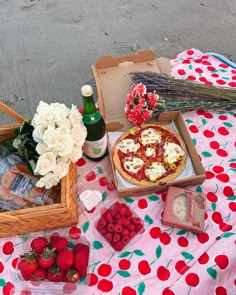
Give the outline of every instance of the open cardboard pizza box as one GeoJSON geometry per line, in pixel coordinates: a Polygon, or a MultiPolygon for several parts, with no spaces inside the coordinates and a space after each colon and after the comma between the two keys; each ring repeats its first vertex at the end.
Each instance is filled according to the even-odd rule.
{"type": "MultiPolygon", "coordinates": [[[[132,123],[126,118],[124,108],[127,95],[130,91],[130,87],[132,83],[132,79],[129,75],[130,72],[139,71],[150,71],[162,73],[169,75],[170,71],[170,61],[166,58],[157,58],[154,52],[150,50],[144,50],[132,55],[114,57],[110,56],[101,57],[92,68],[96,83],[98,97],[99,107],[106,123],[108,133],[110,154],[116,139],[125,131],[132,127],[132,123]]],[[[111,157],[111,162],[114,175],[114,179],[118,193],[120,197],[145,195],[153,192],[166,190],[170,185],[182,187],[190,186],[202,183],[205,179],[205,172],[180,112],[164,112],[159,118],[153,118],[145,123],[154,122],[160,125],[166,125],[172,129],[180,135],[185,143],[188,156],[186,167],[182,174],[175,179],[166,183],[161,182],[148,186],[140,186],[134,185],[123,179],[116,169],[111,157]]]]}

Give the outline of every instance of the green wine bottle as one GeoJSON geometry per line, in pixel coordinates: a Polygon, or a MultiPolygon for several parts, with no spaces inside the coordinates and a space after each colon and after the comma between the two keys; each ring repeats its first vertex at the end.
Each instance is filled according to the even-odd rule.
{"type": "Polygon", "coordinates": [[[81,94],[83,98],[83,120],[84,124],[87,129],[87,135],[86,140],[84,144],[84,153],[89,159],[97,161],[102,159],[106,155],[107,147],[107,138],[106,127],[105,122],[99,111],[97,109],[94,102],[93,95],[93,88],[89,85],[84,85],[81,89],[81,94]]]}

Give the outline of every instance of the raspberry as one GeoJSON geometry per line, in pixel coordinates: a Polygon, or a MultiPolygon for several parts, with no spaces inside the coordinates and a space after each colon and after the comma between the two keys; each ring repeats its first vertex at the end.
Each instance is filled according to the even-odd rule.
{"type": "Polygon", "coordinates": [[[121,233],[123,229],[122,225],[118,224],[117,223],[114,227],[114,231],[118,233],[121,233]]]}
{"type": "Polygon", "coordinates": [[[140,224],[141,222],[141,218],[137,217],[133,217],[132,221],[133,221],[134,224],[140,224]]]}
{"type": "Polygon", "coordinates": [[[102,218],[98,221],[97,225],[97,229],[100,230],[104,228],[104,226],[105,228],[107,223],[105,219],[101,217],[102,218]]]}
{"type": "Polygon", "coordinates": [[[124,243],[123,242],[119,242],[114,245],[114,249],[117,251],[121,251],[124,247],[124,243]]]}
{"type": "Polygon", "coordinates": [[[118,219],[117,222],[117,224],[122,225],[123,225],[123,219],[118,219]]]}
{"type": "Polygon", "coordinates": [[[107,233],[107,229],[106,228],[102,228],[100,231],[101,234],[104,235],[107,233]]]}
{"type": "Polygon", "coordinates": [[[105,234],[105,238],[110,244],[112,241],[112,239],[113,237],[111,233],[107,233],[105,234]]]}
{"type": "Polygon", "coordinates": [[[131,224],[129,224],[128,227],[127,227],[129,231],[135,231],[135,225],[131,224]]]}
{"type": "Polygon", "coordinates": [[[117,210],[119,210],[120,206],[120,204],[121,203],[117,202],[113,204],[113,208],[117,210]]]}
{"type": "Polygon", "coordinates": [[[126,216],[132,216],[132,212],[131,212],[130,208],[127,207],[126,210],[126,216]]]}
{"type": "Polygon", "coordinates": [[[127,229],[123,229],[121,235],[122,233],[122,237],[123,236],[129,235],[129,231],[127,229]]]}
{"type": "Polygon", "coordinates": [[[126,210],[127,212],[126,207],[122,206],[124,207],[122,207],[119,209],[119,213],[121,216],[125,216],[126,214],[126,210]]]}
{"type": "Polygon", "coordinates": [[[119,213],[117,213],[115,217],[116,219],[120,219],[121,217],[119,213]]]}
{"type": "Polygon", "coordinates": [[[123,236],[122,239],[122,241],[124,244],[128,244],[130,240],[130,237],[128,236],[123,236]]]}
{"type": "Polygon", "coordinates": [[[143,230],[144,229],[142,224],[140,223],[136,225],[135,228],[136,232],[139,233],[137,232],[142,232],[143,230]]]}
{"type": "Polygon", "coordinates": [[[111,214],[109,213],[107,213],[105,217],[108,223],[112,223],[113,219],[111,214]]]}
{"type": "Polygon", "coordinates": [[[136,235],[136,232],[135,231],[131,231],[130,233],[129,231],[129,237],[132,238],[136,235]]]}
{"type": "Polygon", "coordinates": [[[116,243],[120,241],[120,235],[119,234],[115,234],[113,238],[113,242],[116,243]]]}
{"type": "Polygon", "coordinates": [[[122,225],[125,227],[127,227],[130,223],[131,222],[127,219],[123,219],[122,225]]]}
{"type": "Polygon", "coordinates": [[[109,232],[113,232],[114,230],[114,225],[111,223],[110,222],[107,226],[108,233],[109,232]]]}
{"type": "Polygon", "coordinates": [[[115,217],[117,213],[117,210],[115,209],[110,209],[109,211],[112,217],[115,217]]]}

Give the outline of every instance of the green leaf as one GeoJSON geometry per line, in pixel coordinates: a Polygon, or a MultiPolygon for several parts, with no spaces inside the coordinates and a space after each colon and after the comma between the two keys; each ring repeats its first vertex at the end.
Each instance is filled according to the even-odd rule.
{"type": "Polygon", "coordinates": [[[223,234],[222,237],[224,238],[228,238],[236,233],[231,232],[227,232],[223,234]]]}
{"type": "Polygon", "coordinates": [[[189,260],[193,260],[194,258],[195,257],[191,254],[187,252],[182,252],[183,257],[189,260]]]}
{"type": "Polygon", "coordinates": [[[124,201],[128,203],[133,203],[135,201],[131,198],[127,197],[123,199],[125,200],[124,201]]]}
{"type": "Polygon", "coordinates": [[[103,244],[102,243],[98,241],[94,241],[92,244],[95,250],[96,249],[102,249],[103,248],[103,244]]]}
{"type": "Polygon", "coordinates": [[[97,166],[97,170],[99,174],[102,174],[103,172],[103,168],[99,166],[97,166]]]}
{"type": "Polygon", "coordinates": [[[156,256],[158,260],[160,258],[162,254],[162,250],[160,244],[156,249],[156,256]]]}
{"type": "Polygon", "coordinates": [[[22,239],[25,243],[29,238],[30,235],[28,234],[23,234],[22,239]]]}
{"type": "Polygon", "coordinates": [[[211,206],[214,212],[216,209],[216,203],[213,202],[211,205],[211,206]]]}
{"type": "Polygon", "coordinates": [[[192,65],[191,64],[187,67],[191,70],[192,69],[192,65]]]}
{"type": "Polygon", "coordinates": [[[193,123],[193,121],[189,119],[186,119],[185,122],[189,123],[193,123]]]}
{"type": "Polygon", "coordinates": [[[201,154],[205,157],[211,157],[213,155],[210,153],[205,151],[206,152],[204,152],[201,154]]]}
{"type": "Polygon", "coordinates": [[[224,124],[225,126],[230,128],[234,126],[230,123],[228,122],[223,122],[223,126],[224,124]]]}
{"type": "Polygon", "coordinates": [[[206,269],[208,270],[207,271],[210,276],[214,279],[216,279],[217,274],[216,270],[211,267],[210,267],[206,269]]]}
{"type": "Polygon", "coordinates": [[[194,137],[192,140],[192,142],[194,145],[195,147],[197,142],[197,141],[194,137]]]}
{"type": "Polygon", "coordinates": [[[225,80],[229,80],[230,78],[226,76],[222,76],[221,78],[225,80]]]}
{"type": "Polygon", "coordinates": [[[201,186],[197,186],[196,189],[197,192],[202,192],[202,190],[201,186]]]}
{"type": "Polygon", "coordinates": [[[155,195],[152,195],[147,198],[152,201],[156,201],[159,200],[159,197],[155,195]]]}
{"type": "Polygon", "coordinates": [[[228,196],[227,200],[236,200],[236,195],[234,195],[229,197],[228,196]]]}
{"type": "Polygon", "coordinates": [[[89,226],[89,222],[85,222],[82,227],[82,229],[84,233],[88,230],[89,226]]]}
{"type": "Polygon", "coordinates": [[[183,235],[185,235],[187,231],[185,230],[181,230],[176,233],[176,234],[180,236],[183,235]]]}
{"type": "Polygon", "coordinates": [[[129,256],[132,252],[127,251],[122,253],[118,256],[121,258],[123,258],[129,256]]]}
{"type": "Polygon", "coordinates": [[[71,241],[68,242],[68,246],[70,249],[74,248],[74,243],[71,241]]]}
{"type": "Polygon", "coordinates": [[[228,160],[228,162],[236,162],[236,158],[231,158],[233,159],[228,160]]]}
{"type": "Polygon", "coordinates": [[[236,168],[230,168],[229,170],[234,171],[232,172],[236,172],[236,168]]]}
{"type": "Polygon", "coordinates": [[[147,215],[145,215],[144,220],[144,221],[150,225],[151,224],[153,224],[153,221],[151,217],[147,215]]]}
{"type": "Polygon", "coordinates": [[[202,119],[202,123],[204,126],[207,122],[207,120],[206,119],[202,119]]]}
{"type": "Polygon", "coordinates": [[[133,252],[138,256],[144,256],[145,254],[140,250],[134,250],[133,252]]]}
{"type": "Polygon", "coordinates": [[[228,71],[224,69],[220,69],[221,72],[226,72],[228,71]]]}
{"type": "Polygon", "coordinates": [[[107,196],[107,192],[103,192],[102,195],[102,201],[106,200],[107,196]]]}
{"type": "Polygon", "coordinates": [[[120,270],[116,272],[118,273],[118,274],[123,277],[130,277],[131,276],[129,272],[127,271],[120,270]]]}
{"type": "Polygon", "coordinates": [[[3,287],[7,285],[5,280],[4,279],[0,279],[0,286],[3,287]]]}
{"type": "Polygon", "coordinates": [[[144,293],[145,289],[145,283],[143,282],[141,282],[138,287],[138,294],[141,295],[144,293]]]}
{"type": "Polygon", "coordinates": [[[226,114],[226,111],[219,111],[218,114],[226,114]]]}

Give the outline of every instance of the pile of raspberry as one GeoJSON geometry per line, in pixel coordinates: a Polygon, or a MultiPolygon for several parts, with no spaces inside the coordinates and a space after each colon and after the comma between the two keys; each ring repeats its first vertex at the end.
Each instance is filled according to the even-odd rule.
{"type": "Polygon", "coordinates": [[[141,218],[134,215],[128,206],[124,203],[115,202],[110,208],[105,210],[102,214],[96,225],[97,229],[100,233],[110,244],[116,251],[121,251],[130,241],[136,234],[141,233],[145,230],[144,229],[141,218]]]}

